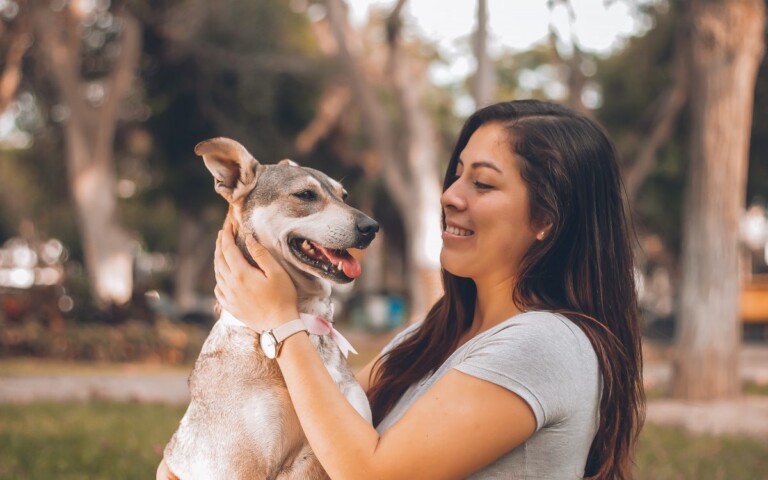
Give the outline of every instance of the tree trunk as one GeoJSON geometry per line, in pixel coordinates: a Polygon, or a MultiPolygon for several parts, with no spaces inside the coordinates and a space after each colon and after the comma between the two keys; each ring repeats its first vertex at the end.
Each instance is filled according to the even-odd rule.
{"type": "Polygon", "coordinates": [[[202,220],[200,215],[182,211],[179,218],[179,234],[178,259],[175,274],[175,281],[174,301],[178,310],[183,313],[195,309],[198,305],[198,298],[197,289],[202,272],[211,263],[216,236],[218,230],[212,229],[202,220]]]}
{"type": "Polygon", "coordinates": [[[389,41],[389,72],[403,124],[404,154],[397,156],[404,160],[409,182],[409,197],[406,201],[408,207],[402,210],[406,232],[410,301],[410,322],[421,321],[442,293],[439,256],[442,243],[441,234],[440,178],[438,174],[437,155],[439,148],[437,134],[431,118],[422,105],[421,100],[426,81],[426,66],[405,55],[400,33],[401,22],[401,12],[406,0],[399,0],[388,21],[389,41]]]}
{"type": "Polygon", "coordinates": [[[551,14],[559,3],[568,11],[571,35],[569,40],[572,50],[571,55],[563,55],[558,48],[558,40],[566,41],[559,36],[551,19],[549,25],[549,40],[554,63],[560,72],[560,76],[567,88],[567,96],[564,102],[567,106],[587,115],[592,115],[592,111],[583,103],[582,96],[588,80],[582,70],[582,65],[584,61],[584,55],[577,40],[575,24],[576,20],[575,11],[570,0],[549,0],[548,4],[551,14]]]}
{"type": "Polygon", "coordinates": [[[66,159],[69,182],[77,217],[87,271],[95,301],[103,307],[113,304],[122,305],[131,299],[133,285],[133,257],[131,240],[119,225],[116,195],[116,177],[113,155],[114,136],[122,101],[129,91],[137,68],[141,50],[141,31],[137,20],[125,12],[118,15],[123,25],[119,47],[120,54],[110,74],[102,79],[103,99],[88,102],[83,93],[86,82],[81,73],[81,49],[82,17],[75,5],[71,4],[60,13],[40,4],[36,13],[36,31],[40,41],[41,53],[49,59],[53,81],[63,103],[70,111],[65,126],[66,159]]]}
{"type": "Polygon", "coordinates": [[[740,279],[738,266],[739,220],[744,205],[749,140],[756,72],[764,51],[765,6],[762,0],[691,0],[690,5],[691,129],[687,186],[684,211],[680,332],[672,391],[676,397],[692,400],[708,400],[737,396],[741,390],[738,361],[741,333],[738,311],[740,279]]]}
{"type": "Polygon", "coordinates": [[[476,74],[472,80],[472,93],[475,103],[477,109],[481,108],[494,102],[496,91],[496,75],[493,62],[488,53],[487,42],[488,44],[488,11],[487,0],[478,0],[477,15],[477,26],[474,38],[474,54],[477,64],[476,74]]]}
{"type": "Polygon", "coordinates": [[[84,130],[88,128],[71,118],[66,128],[65,140],[66,144],[68,174],[85,258],[85,264],[94,297],[101,306],[112,304],[122,305],[131,299],[132,292],[133,264],[132,245],[129,238],[117,222],[116,181],[111,149],[102,149],[94,148],[95,139],[84,130]]]}

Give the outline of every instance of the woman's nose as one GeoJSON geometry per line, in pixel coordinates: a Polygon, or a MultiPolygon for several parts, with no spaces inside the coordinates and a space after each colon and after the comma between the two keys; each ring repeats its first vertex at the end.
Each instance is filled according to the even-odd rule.
{"type": "Polygon", "coordinates": [[[441,205],[444,210],[451,207],[457,210],[463,210],[466,206],[466,201],[459,184],[461,180],[457,180],[444,191],[441,196],[441,205]]]}

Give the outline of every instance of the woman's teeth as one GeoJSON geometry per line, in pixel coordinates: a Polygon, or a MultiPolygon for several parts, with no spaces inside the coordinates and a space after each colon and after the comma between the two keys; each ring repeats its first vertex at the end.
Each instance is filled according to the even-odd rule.
{"type": "Polygon", "coordinates": [[[460,236],[468,236],[472,234],[474,232],[467,230],[461,229],[457,227],[450,226],[446,226],[446,230],[445,231],[450,234],[460,236]]]}

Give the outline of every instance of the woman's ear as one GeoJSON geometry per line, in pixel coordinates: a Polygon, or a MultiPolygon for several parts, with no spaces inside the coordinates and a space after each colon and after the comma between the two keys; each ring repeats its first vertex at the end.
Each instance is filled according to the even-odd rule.
{"type": "Polygon", "coordinates": [[[545,222],[542,226],[537,228],[536,238],[538,241],[542,241],[549,236],[552,230],[553,226],[552,222],[545,222]]]}

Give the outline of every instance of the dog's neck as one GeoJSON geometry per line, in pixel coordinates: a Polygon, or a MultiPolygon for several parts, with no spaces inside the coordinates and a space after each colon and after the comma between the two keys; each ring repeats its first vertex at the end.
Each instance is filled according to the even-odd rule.
{"type": "MultiPolygon", "coordinates": [[[[278,258],[278,260],[286,270],[294,284],[297,291],[298,299],[297,305],[300,313],[305,313],[319,316],[331,322],[333,321],[333,305],[330,297],[331,293],[331,282],[309,275],[290,264],[278,258]]],[[[235,239],[236,243],[246,259],[252,266],[257,266],[256,262],[252,258],[245,244],[245,240],[241,232],[236,232],[235,239]]],[[[233,212],[230,212],[230,218],[235,219],[233,212]]]]}
{"type": "Polygon", "coordinates": [[[288,271],[295,285],[298,295],[298,307],[300,312],[316,315],[326,319],[332,322],[334,310],[332,301],[330,297],[331,291],[330,282],[308,276],[302,272],[295,273],[292,267],[288,271]]]}

